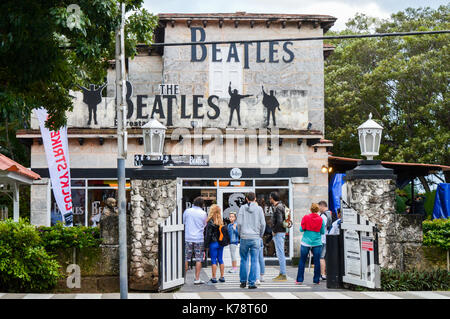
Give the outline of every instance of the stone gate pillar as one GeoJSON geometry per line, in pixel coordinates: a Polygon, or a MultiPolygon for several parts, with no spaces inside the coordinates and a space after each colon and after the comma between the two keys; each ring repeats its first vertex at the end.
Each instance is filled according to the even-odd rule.
{"type": "Polygon", "coordinates": [[[176,208],[176,179],[158,179],[156,180],[132,180],[131,183],[131,232],[130,236],[131,242],[131,257],[129,273],[129,289],[157,291],[158,287],[158,225],[166,220],[176,208]]]}
{"type": "Polygon", "coordinates": [[[360,214],[377,225],[378,233],[379,262],[382,268],[391,268],[398,269],[403,271],[414,267],[420,264],[421,256],[422,230],[421,220],[419,221],[417,216],[413,216],[403,215],[396,213],[396,200],[395,196],[396,182],[396,177],[393,173],[393,169],[388,169],[381,166],[381,161],[369,160],[364,160],[359,162],[357,167],[353,170],[347,172],[346,176],[347,192],[347,202],[360,214]]]}

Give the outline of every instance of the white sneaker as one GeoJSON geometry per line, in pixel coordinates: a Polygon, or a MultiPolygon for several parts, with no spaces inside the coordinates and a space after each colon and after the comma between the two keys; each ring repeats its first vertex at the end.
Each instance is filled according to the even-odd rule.
{"type": "Polygon", "coordinates": [[[230,273],[236,273],[236,269],[232,268],[227,272],[230,273]]]}
{"type": "Polygon", "coordinates": [[[260,282],[264,282],[264,278],[263,275],[260,275],[260,282]]]}
{"type": "Polygon", "coordinates": [[[205,283],[204,281],[199,279],[200,280],[194,280],[194,285],[206,284],[205,283]]]}
{"type": "Polygon", "coordinates": [[[261,284],[260,280],[258,280],[260,279],[256,280],[255,284],[256,286],[260,286],[261,284]]]}

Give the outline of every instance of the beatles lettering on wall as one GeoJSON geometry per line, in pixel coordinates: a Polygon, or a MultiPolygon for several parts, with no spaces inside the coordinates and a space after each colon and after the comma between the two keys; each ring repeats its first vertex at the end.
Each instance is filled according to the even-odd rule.
{"type": "MultiPolygon", "coordinates": [[[[221,62],[225,59],[226,62],[237,62],[244,61],[244,69],[249,69],[249,52],[250,48],[254,43],[250,42],[240,43],[244,48],[244,57],[239,57],[236,43],[230,43],[228,50],[228,52],[223,52],[224,56],[222,58],[218,58],[218,53],[222,53],[220,48],[218,48],[216,44],[211,44],[212,62],[221,62]]],[[[266,61],[265,55],[268,59],[268,63],[279,63],[280,57],[276,56],[278,53],[280,45],[278,41],[269,41],[268,54],[264,55],[262,51],[262,47],[261,42],[256,42],[256,56],[255,63],[265,63],[266,61]]],[[[207,54],[207,48],[205,44],[191,45],[191,62],[200,62],[205,61],[207,54]],[[197,50],[199,46],[201,54],[199,56],[197,50]]],[[[191,27],[191,42],[197,42],[201,43],[206,41],[206,34],[204,28],[198,27],[191,27]],[[199,34],[199,38],[197,37],[197,33],[199,34]]],[[[288,63],[292,62],[295,56],[293,52],[289,47],[294,43],[290,41],[285,41],[282,46],[282,50],[285,54],[280,58],[283,62],[288,63]]]]}
{"type": "MultiPolygon", "coordinates": [[[[146,100],[149,95],[136,95],[136,109],[131,98],[133,93],[133,88],[130,82],[126,80],[126,87],[127,119],[131,119],[136,110],[136,119],[141,126],[145,124],[149,118],[154,118],[155,114],[160,119],[166,119],[166,126],[173,126],[173,109],[174,103],[180,102],[180,119],[204,119],[206,117],[211,120],[219,118],[221,111],[219,107],[219,96],[215,95],[210,95],[207,100],[207,104],[210,109],[205,112],[207,113],[199,114],[204,105],[200,102],[204,95],[192,95],[192,111],[187,111],[186,95],[179,95],[179,86],[172,84],[160,84],[160,94],[154,96],[153,106],[150,113],[144,114],[144,109],[147,108],[146,100]],[[164,111],[163,102],[166,102],[166,112],[164,111]]],[[[97,119],[97,107],[102,101],[102,91],[107,83],[97,87],[93,84],[89,85],[90,89],[80,86],[83,94],[83,102],[87,104],[89,113],[89,119],[86,125],[90,126],[93,118],[96,125],[98,124],[97,119]]],[[[249,94],[245,95],[240,95],[237,89],[232,89],[232,83],[230,82],[228,88],[228,92],[230,96],[228,103],[230,111],[228,126],[232,125],[234,113],[236,113],[238,125],[241,126],[240,109],[240,103],[242,99],[253,96],[249,94]]],[[[267,110],[266,126],[269,126],[270,121],[270,117],[272,117],[273,126],[276,126],[276,120],[275,113],[277,109],[281,111],[279,103],[272,89],[267,95],[262,85],[262,92],[263,96],[262,103],[267,110]]],[[[117,117],[115,117],[115,125],[117,125],[117,117]]]]}

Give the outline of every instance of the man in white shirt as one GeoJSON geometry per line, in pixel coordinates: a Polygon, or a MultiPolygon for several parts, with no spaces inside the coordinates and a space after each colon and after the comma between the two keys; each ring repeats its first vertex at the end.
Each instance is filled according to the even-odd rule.
{"type": "Polygon", "coordinates": [[[196,264],[194,285],[205,283],[199,279],[204,253],[204,229],[206,225],[207,213],[202,208],[204,204],[204,200],[200,197],[195,198],[192,207],[185,210],[183,214],[183,222],[185,226],[185,268],[187,273],[189,263],[192,257],[194,257],[196,264]]]}

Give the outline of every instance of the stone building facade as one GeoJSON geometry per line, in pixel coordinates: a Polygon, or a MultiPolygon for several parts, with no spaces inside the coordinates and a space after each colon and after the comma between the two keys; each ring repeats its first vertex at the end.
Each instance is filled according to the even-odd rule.
{"type": "MultiPolygon", "coordinates": [[[[311,203],[328,199],[328,174],[321,173],[321,168],[328,165],[328,151],[332,144],[324,138],[324,59],[332,50],[320,40],[297,41],[279,40],[291,38],[321,37],[332,26],[336,18],[324,15],[256,14],[239,12],[232,14],[159,14],[160,25],[155,34],[155,43],[198,42],[198,45],[155,47],[139,46],[139,54],[127,62],[127,76],[130,86],[127,91],[128,156],[126,160],[127,194],[128,211],[132,230],[130,271],[138,278],[133,285],[156,280],[147,274],[155,272],[154,263],[156,256],[154,240],[156,224],[176,206],[180,211],[190,206],[197,195],[206,198],[206,211],[213,202],[221,206],[225,216],[234,209],[245,192],[255,191],[269,222],[272,212],[267,200],[271,191],[279,191],[283,202],[292,209],[294,226],[288,231],[285,250],[288,260],[299,256],[301,235],[299,228],[301,218],[307,213],[311,203]],[[172,165],[175,180],[166,185],[156,185],[135,174],[144,153],[141,127],[151,118],[155,118],[167,127],[164,152],[166,165],[172,165]],[[147,205],[157,200],[151,190],[155,187],[165,189],[170,193],[170,200],[160,210],[147,205]],[[236,41],[217,45],[201,44],[206,41],[236,41]],[[238,41],[274,39],[268,42],[242,43],[238,41]],[[240,176],[231,175],[231,169],[238,169],[240,176]]],[[[101,102],[95,108],[96,118],[89,122],[88,108],[82,91],[70,92],[75,97],[73,111],[68,113],[68,137],[75,225],[97,226],[98,214],[105,210],[107,198],[116,197],[117,181],[117,148],[115,114],[115,66],[112,60],[101,102]]],[[[42,176],[43,180],[31,187],[31,221],[37,225],[49,225],[58,220],[58,208],[51,193],[46,158],[37,119],[32,115],[31,129],[18,132],[17,137],[32,140],[31,153],[31,168],[42,176]]],[[[272,247],[266,247],[265,253],[268,263],[277,260],[272,247]]]]}

